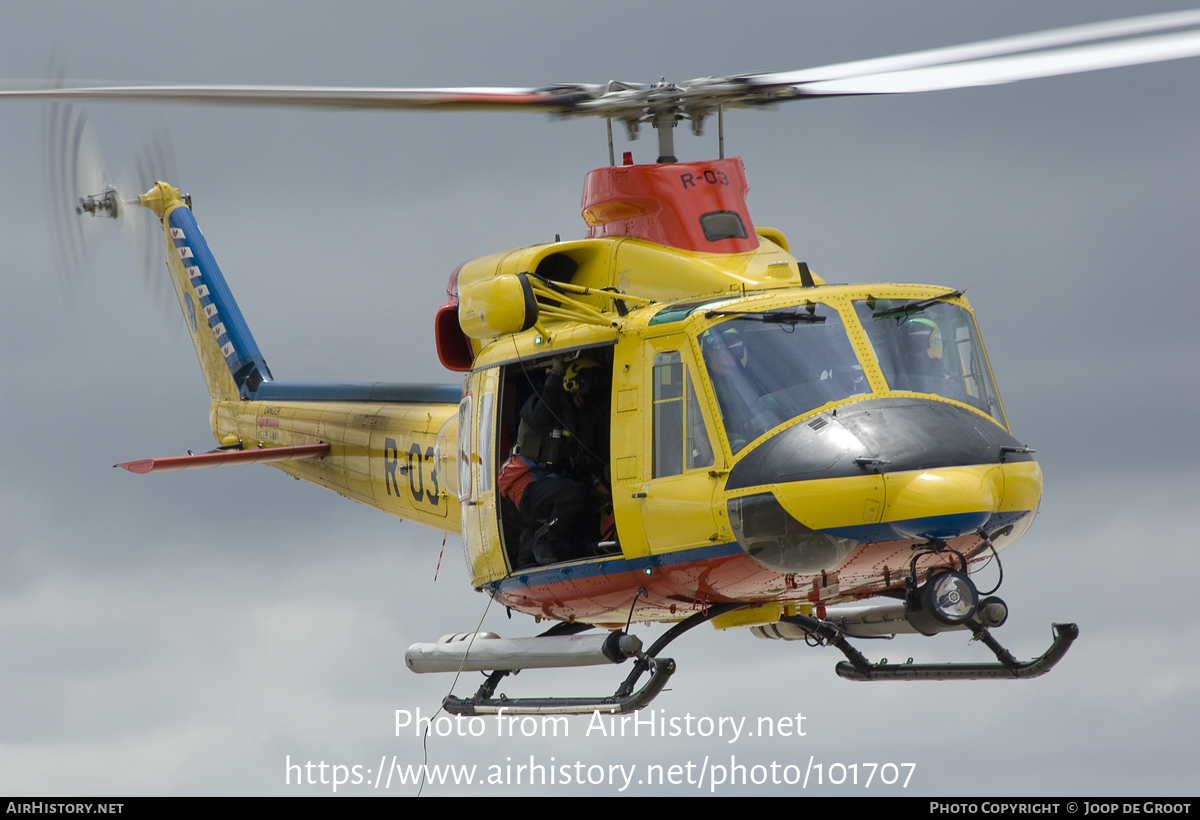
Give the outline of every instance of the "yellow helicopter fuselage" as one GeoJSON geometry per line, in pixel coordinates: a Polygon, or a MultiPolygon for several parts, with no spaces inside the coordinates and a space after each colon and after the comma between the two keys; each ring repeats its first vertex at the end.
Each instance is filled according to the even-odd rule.
{"type": "Polygon", "coordinates": [[[751,225],[740,159],[599,170],[590,175],[583,207],[589,238],[511,250],[469,262],[457,269],[437,324],[439,352],[447,366],[464,372],[462,386],[298,384],[273,380],[184,202],[166,185],[144,203],[162,216],[170,271],[209,386],[211,430],[224,447],[247,449],[329,444],[326,456],[283,461],[272,466],[392,515],[462,535],[472,584],[512,609],[547,618],[608,625],[633,620],[676,621],[717,602],[750,605],[725,617],[731,626],[774,622],[783,614],[903,589],[903,579],[961,559],[977,561],[1020,537],[1035,515],[1042,490],[1039,467],[1009,431],[970,307],[960,293],[935,286],[888,284],[827,285],[791,254],[783,233],[751,225]],[[540,390],[548,364],[556,359],[590,358],[604,372],[609,430],[599,484],[610,497],[615,536],[584,558],[533,566],[519,558],[520,525],[505,508],[497,477],[517,438],[521,405],[540,390]],[[937,546],[913,560],[913,546],[937,546]]]}

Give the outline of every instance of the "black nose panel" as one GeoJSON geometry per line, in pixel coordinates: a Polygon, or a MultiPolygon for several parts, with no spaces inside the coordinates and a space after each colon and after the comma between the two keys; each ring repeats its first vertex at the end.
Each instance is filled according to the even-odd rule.
{"type": "Polygon", "coordinates": [[[731,490],[777,483],[862,475],[869,471],[893,472],[970,465],[1033,460],[1029,454],[1002,451],[1001,447],[1020,447],[1020,443],[1000,426],[972,412],[949,403],[916,398],[894,397],[862,400],[813,417],[773,435],[741,458],[731,471],[724,489],[731,490]],[[858,463],[854,459],[888,461],[879,467],[858,463]]]}

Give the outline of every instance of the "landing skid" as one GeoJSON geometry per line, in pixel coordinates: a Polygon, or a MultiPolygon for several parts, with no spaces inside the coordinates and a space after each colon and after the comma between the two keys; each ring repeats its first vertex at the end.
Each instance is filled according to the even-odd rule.
{"type": "MultiPolygon", "coordinates": [[[[706,611],[697,613],[672,627],[645,652],[637,656],[630,674],[612,696],[604,697],[560,698],[508,698],[502,694],[495,698],[495,691],[502,679],[513,672],[505,670],[492,672],[472,697],[465,699],[450,695],[444,701],[444,707],[449,714],[471,716],[503,713],[511,715],[588,714],[597,711],[608,713],[625,713],[638,710],[649,704],[664,688],[677,667],[673,659],[656,657],[671,642],[691,629],[729,611],[740,608],[744,604],[721,604],[710,606],[706,611]],[[638,691],[633,690],[642,675],[649,670],[651,674],[649,679],[638,691]]],[[[542,637],[569,635],[587,630],[591,626],[584,624],[559,624],[547,631],[542,637]]]]}
{"type": "Polygon", "coordinates": [[[985,644],[995,655],[999,663],[961,664],[873,664],[849,642],[846,635],[833,624],[810,616],[797,615],[780,619],[796,625],[824,644],[836,647],[846,656],[848,662],[839,662],[836,667],[837,674],[844,679],[862,681],[899,680],[968,680],[991,679],[1030,679],[1046,674],[1061,660],[1080,633],[1075,623],[1053,624],[1054,640],[1045,653],[1031,661],[1020,662],[992,636],[987,628],[973,619],[966,622],[975,639],[985,644]]]}
{"type": "MultiPolygon", "coordinates": [[[[496,689],[504,678],[521,670],[492,670],[474,695],[466,699],[448,695],[443,706],[449,714],[467,716],[500,714],[519,715],[551,715],[586,714],[598,711],[609,713],[628,713],[645,707],[663,690],[677,668],[673,659],[657,657],[663,649],[682,634],[720,615],[744,607],[740,602],[710,606],[706,611],[695,614],[672,627],[645,652],[637,651],[631,672],[614,694],[606,697],[556,698],[509,698],[502,694],[496,697],[496,689]],[[650,676],[643,686],[635,691],[639,679],[649,670],[650,676]]],[[[780,621],[798,628],[812,641],[839,649],[848,659],[836,665],[836,673],[844,679],[861,681],[912,680],[1028,679],[1044,675],[1062,659],[1079,634],[1077,624],[1053,624],[1054,640],[1045,653],[1029,662],[1020,662],[992,636],[987,627],[972,618],[965,621],[975,639],[986,645],[997,658],[998,663],[892,664],[870,662],[850,641],[847,632],[834,623],[805,615],[784,616],[780,621]]],[[[588,630],[590,625],[561,623],[554,626],[538,638],[570,636],[588,630]]]]}

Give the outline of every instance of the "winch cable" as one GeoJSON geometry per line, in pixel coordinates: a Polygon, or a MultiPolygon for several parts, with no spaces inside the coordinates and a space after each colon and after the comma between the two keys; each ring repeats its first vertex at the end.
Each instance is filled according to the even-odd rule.
{"type": "Polygon", "coordinates": [[[423,763],[417,796],[420,797],[423,789],[428,763],[428,754],[427,741],[433,722],[444,709],[445,699],[451,696],[463,669],[474,641],[480,630],[492,603],[493,598],[489,595],[482,615],[476,629],[472,634],[457,672],[447,694],[431,717],[423,737],[423,763]]]}

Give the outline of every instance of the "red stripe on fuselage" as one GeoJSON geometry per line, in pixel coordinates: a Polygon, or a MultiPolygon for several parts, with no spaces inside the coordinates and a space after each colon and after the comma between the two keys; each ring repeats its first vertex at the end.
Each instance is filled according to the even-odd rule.
{"type": "MultiPolygon", "coordinates": [[[[557,620],[624,623],[636,595],[637,605],[634,620],[678,620],[710,604],[732,602],[756,605],[773,602],[826,603],[821,593],[823,576],[778,573],[761,565],[743,553],[651,567],[648,575],[643,569],[603,572],[604,565],[625,563],[618,560],[580,562],[517,572],[493,587],[496,601],[517,611],[557,620]],[[537,576],[544,574],[553,579],[537,584],[537,576]]],[[[843,563],[826,573],[825,583],[838,583],[837,599],[877,596],[885,588],[902,589],[917,541],[905,540],[859,545],[843,563]]],[[[924,555],[917,564],[919,582],[930,566],[958,566],[952,554],[944,552],[940,556],[924,555]]],[[[948,547],[966,555],[982,541],[976,534],[948,541],[948,547]]]]}

